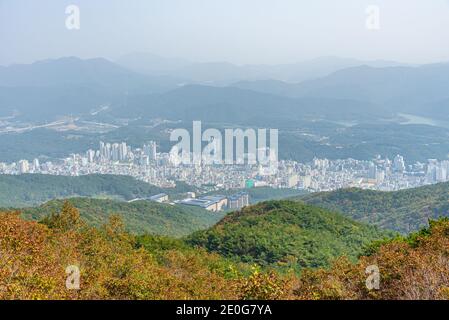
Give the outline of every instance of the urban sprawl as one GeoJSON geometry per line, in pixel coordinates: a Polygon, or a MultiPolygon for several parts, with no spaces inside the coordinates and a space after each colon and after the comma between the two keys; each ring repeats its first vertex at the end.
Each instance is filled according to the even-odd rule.
{"type": "MultiPolygon", "coordinates": [[[[41,163],[38,158],[31,161],[23,160],[12,163],[0,163],[0,174],[19,174],[36,173],[41,174],[75,176],[93,174],[127,175],[162,188],[174,188],[177,180],[199,188],[206,186],[215,190],[227,190],[260,187],[304,189],[311,192],[326,191],[351,187],[388,191],[410,188],[449,180],[449,160],[430,159],[425,163],[417,162],[409,165],[402,156],[398,155],[391,159],[378,156],[371,160],[342,159],[338,160],[322,159],[317,158],[309,163],[302,163],[291,160],[278,160],[274,171],[272,165],[248,164],[219,165],[215,164],[182,164],[174,154],[157,152],[157,143],[152,141],[140,148],[133,149],[125,143],[100,143],[99,150],[89,150],[82,154],[72,154],[67,158],[55,161],[48,161],[41,163]]],[[[206,207],[209,202],[220,203],[219,207],[226,206],[217,199],[194,199],[193,196],[184,200],[184,204],[196,205],[206,207]]],[[[247,196],[240,194],[240,204],[247,204],[247,196]]]]}

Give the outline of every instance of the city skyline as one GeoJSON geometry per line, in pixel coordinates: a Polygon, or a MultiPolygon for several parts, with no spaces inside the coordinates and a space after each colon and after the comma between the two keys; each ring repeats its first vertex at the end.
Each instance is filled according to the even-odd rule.
{"type": "Polygon", "coordinates": [[[302,163],[292,160],[280,159],[274,171],[271,165],[253,164],[197,164],[185,165],[174,158],[172,153],[157,152],[157,143],[151,140],[140,148],[133,148],[124,143],[107,143],[100,141],[98,150],[90,149],[81,154],[71,154],[68,158],[42,163],[37,158],[31,161],[25,160],[9,163],[0,162],[0,174],[20,174],[33,173],[74,176],[92,174],[110,174],[127,175],[162,188],[174,188],[177,181],[182,181],[192,186],[201,187],[212,184],[216,190],[239,189],[252,187],[290,188],[307,190],[312,192],[329,191],[351,187],[387,191],[393,191],[449,181],[449,160],[430,159],[426,162],[406,163],[406,159],[399,154],[390,160],[377,155],[372,160],[338,159],[333,160],[315,158],[312,162],[302,163]]]}
{"type": "Polygon", "coordinates": [[[449,0],[220,0],[0,0],[0,233],[0,300],[44,300],[117,301],[154,300],[146,311],[195,318],[280,316],[293,301],[402,300],[449,300],[449,40],[449,0]]]}

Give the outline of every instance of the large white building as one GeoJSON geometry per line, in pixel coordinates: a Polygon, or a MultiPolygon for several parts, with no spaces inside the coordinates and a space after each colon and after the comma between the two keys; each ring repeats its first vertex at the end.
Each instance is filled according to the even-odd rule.
{"type": "Polygon", "coordinates": [[[18,163],[18,170],[20,174],[23,174],[28,173],[30,168],[29,163],[27,160],[20,160],[18,163]]]}

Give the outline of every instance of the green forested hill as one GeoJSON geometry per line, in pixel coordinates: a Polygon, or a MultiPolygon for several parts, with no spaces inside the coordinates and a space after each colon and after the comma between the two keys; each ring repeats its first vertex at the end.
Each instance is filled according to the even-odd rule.
{"type": "MultiPolygon", "coordinates": [[[[122,219],[127,230],[133,233],[140,234],[146,233],[177,237],[184,236],[201,229],[205,229],[211,226],[221,219],[223,215],[219,213],[212,213],[203,209],[192,207],[177,205],[162,204],[148,201],[137,201],[129,203],[118,201],[101,199],[83,198],[73,198],[68,200],[72,205],[78,209],[82,218],[89,224],[97,227],[106,223],[112,214],[118,214],[122,219]]],[[[38,207],[22,209],[22,216],[27,219],[36,220],[40,220],[46,216],[60,211],[65,200],[53,200],[38,207]]]]}
{"type": "Polygon", "coordinates": [[[356,220],[376,225],[382,228],[394,230],[404,233],[408,233],[427,226],[429,219],[436,219],[443,216],[449,216],[449,183],[438,184],[393,192],[384,192],[368,190],[354,189],[344,189],[331,192],[316,193],[307,195],[303,197],[296,198],[310,204],[341,212],[346,216],[356,220]]]}
{"type": "Polygon", "coordinates": [[[183,184],[179,184],[176,189],[165,190],[133,178],[128,176],[108,175],[89,175],[73,177],[69,176],[61,176],[34,174],[27,174],[23,175],[0,175],[0,207],[24,207],[37,205],[50,200],[57,198],[77,197],[81,196],[92,197],[102,197],[115,198],[127,200],[154,195],[162,192],[171,193],[190,191],[191,189],[183,184]]]}
{"type": "MultiPolygon", "coordinates": [[[[40,222],[25,220],[15,213],[0,211],[0,250],[2,257],[0,268],[1,300],[177,300],[181,299],[196,300],[214,299],[229,300],[289,300],[293,299],[308,300],[398,300],[409,299],[422,300],[449,299],[449,272],[448,268],[449,228],[449,218],[431,222],[430,227],[408,237],[397,237],[370,247],[369,255],[361,257],[353,263],[344,257],[338,258],[329,268],[301,270],[300,274],[267,269],[243,263],[218,255],[197,247],[190,247],[181,239],[150,235],[135,236],[124,231],[122,221],[114,215],[106,225],[97,228],[84,224],[77,209],[65,202],[61,211],[40,222]],[[67,265],[82,266],[80,290],[66,290],[67,265]],[[378,290],[367,289],[367,266],[378,266],[381,273],[381,284],[378,290]]],[[[307,258],[319,249],[327,250],[323,243],[312,239],[298,243],[313,231],[317,238],[333,235],[333,241],[350,243],[357,242],[360,237],[368,237],[377,233],[366,227],[325,211],[299,203],[272,201],[230,215],[216,229],[215,234],[227,232],[231,239],[222,238],[227,243],[240,234],[234,230],[239,224],[252,239],[255,232],[263,236],[254,247],[248,247],[246,252],[259,255],[271,247],[274,253],[281,250],[300,254],[307,258]],[[274,238],[281,240],[278,246],[270,242],[261,229],[260,225],[269,225],[274,238]]],[[[244,249],[245,242],[234,244],[244,249]]],[[[216,240],[210,232],[210,241],[216,240]]]]}
{"type": "Polygon", "coordinates": [[[364,246],[374,240],[382,238],[387,235],[374,227],[356,222],[335,213],[299,202],[287,201],[269,201],[250,206],[228,215],[215,226],[207,230],[197,232],[187,238],[187,243],[204,247],[210,251],[214,252],[246,262],[285,267],[292,267],[298,270],[304,267],[314,267],[327,266],[332,259],[345,254],[350,258],[355,259],[361,252],[364,246]]]}

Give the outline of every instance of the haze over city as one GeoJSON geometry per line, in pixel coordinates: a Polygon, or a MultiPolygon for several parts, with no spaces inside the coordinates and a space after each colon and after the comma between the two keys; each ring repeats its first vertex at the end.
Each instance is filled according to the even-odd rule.
{"type": "Polygon", "coordinates": [[[142,1],[136,0],[130,3],[117,0],[80,0],[62,1],[0,0],[0,65],[9,65],[15,63],[29,63],[39,60],[69,56],[85,58],[103,57],[113,61],[131,52],[148,52],[165,57],[183,59],[194,62],[224,61],[236,64],[279,64],[294,63],[328,55],[366,60],[391,60],[399,62],[417,64],[449,61],[449,0],[422,1],[418,0],[356,0],[334,1],[325,0],[309,1],[287,0],[280,1],[258,0],[239,1],[169,0],[142,1]],[[65,10],[69,4],[80,7],[80,30],[68,30],[65,25],[66,15],[65,10]],[[379,8],[379,30],[366,29],[367,10],[371,5],[379,8]]]}
{"type": "MultiPolygon", "coordinates": [[[[128,301],[124,306],[101,305],[130,317],[129,300],[159,300],[151,304],[139,303],[147,312],[196,319],[250,317],[270,319],[285,311],[294,314],[308,306],[304,300],[369,300],[377,312],[382,312],[372,300],[449,300],[449,0],[4,0],[0,0],[0,300],[101,300],[128,301]]],[[[330,310],[337,315],[339,302],[323,308],[313,301],[313,315],[330,310]]]]}

